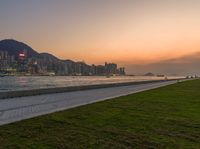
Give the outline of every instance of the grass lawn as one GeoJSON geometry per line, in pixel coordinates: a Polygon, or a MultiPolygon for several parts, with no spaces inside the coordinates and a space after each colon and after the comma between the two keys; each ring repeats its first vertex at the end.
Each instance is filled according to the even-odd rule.
{"type": "Polygon", "coordinates": [[[191,149],[200,149],[200,80],[195,80],[191,81],[183,82],[164,87],[113,99],[84,106],[79,107],[56,113],[38,117],[7,125],[0,126],[0,148],[3,149],[83,149],[108,149],[157,148],[182,149],[186,148],[191,149]]]}

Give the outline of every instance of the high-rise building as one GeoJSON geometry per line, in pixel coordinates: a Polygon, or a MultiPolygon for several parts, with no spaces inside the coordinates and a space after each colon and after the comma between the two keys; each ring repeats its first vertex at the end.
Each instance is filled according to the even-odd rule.
{"type": "Polygon", "coordinates": [[[117,70],[118,71],[117,74],[121,75],[125,75],[126,73],[125,74],[125,69],[126,68],[122,67],[117,70]]]}
{"type": "Polygon", "coordinates": [[[28,63],[27,50],[25,50],[25,49],[21,51],[18,55],[18,68],[17,68],[19,72],[27,72],[28,70],[28,63]]]}
{"type": "Polygon", "coordinates": [[[0,71],[5,72],[7,73],[12,72],[14,71],[16,67],[16,62],[15,57],[14,55],[10,55],[9,56],[8,51],[0,51],[0,71]]]}
{"type": "Polygon", "coordinates": [[[0,70],[2,71],[6,71],[9,67],[8,53],[7,51],[0,51],[0,70]]]}
{"type": "Polygon", "coordinates": [[[107,63],[106,61],[105,66],[105,70],[107,75],[110,75],[117,74],[117,64],[113,63],[107,63]]]}

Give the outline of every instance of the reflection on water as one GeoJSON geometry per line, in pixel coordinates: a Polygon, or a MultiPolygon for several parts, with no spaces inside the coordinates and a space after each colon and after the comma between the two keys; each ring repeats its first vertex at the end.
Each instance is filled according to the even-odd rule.
{"type": "MultiPolygon", "coordinates": [[[[103,76],[57,76],[50,77],[52,76],[24,76],[16,77],[9,76],[5,77],[1,77],[0,80],[0,92],[4,91],[23,90],[46,88],[63,87],[72,86],[89,85],[98,84],[119,83],[122,82],[133,82],[149,80],[160,80],[165,78],[163,77],[158,77],[130,76],[120,76],[112,77],[108,78],[103,76]]],[[[170,78],[181,78],[179,77],[167,77],[170,78]]]]}
{"type": "Polygon", "coordinates": [[[26,87],[28,83],[28,77],[16,77],[15,82],[17,85],[18,83],[20,87],[21,86],[26,87]]]}

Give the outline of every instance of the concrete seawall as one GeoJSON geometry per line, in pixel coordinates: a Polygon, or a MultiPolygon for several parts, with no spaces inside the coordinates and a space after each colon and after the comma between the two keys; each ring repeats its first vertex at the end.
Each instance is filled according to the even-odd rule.
{"type": "Polygon", "coordinates": [[[18,91],[14,91],[0,92],[0,99],[12,98],[17,97],[31,96],[45,94],[50,94],[59,93],[68,92],[77,91],[93,89],[107,88],[112,87],[116,87],[132,85],[144,84],[158,82],[162,82],[176,80],[178,79],[172,79],[170,80],[157,80],[134,82],[115,83],[110,84],[106,84],[90,85],[82,86],[64,87],[52,88],[36,89],[28,90],[18,91]]]}

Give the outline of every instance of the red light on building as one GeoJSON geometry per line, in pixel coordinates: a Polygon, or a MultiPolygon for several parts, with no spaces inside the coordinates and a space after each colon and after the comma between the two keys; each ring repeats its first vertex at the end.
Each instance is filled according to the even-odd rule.
{"type": "Polygon", "coordinates": [[[24,52],[22,53],[23,52],[19,53],[19,60],[23,60],[22,61],[26,59],[26,54],[24,52]]]}
{"type": "Polygon", "coordinates": [[[25,57],[25,54],[24,53],[20,53],[19,56],[20,57],[25,57]]]}

